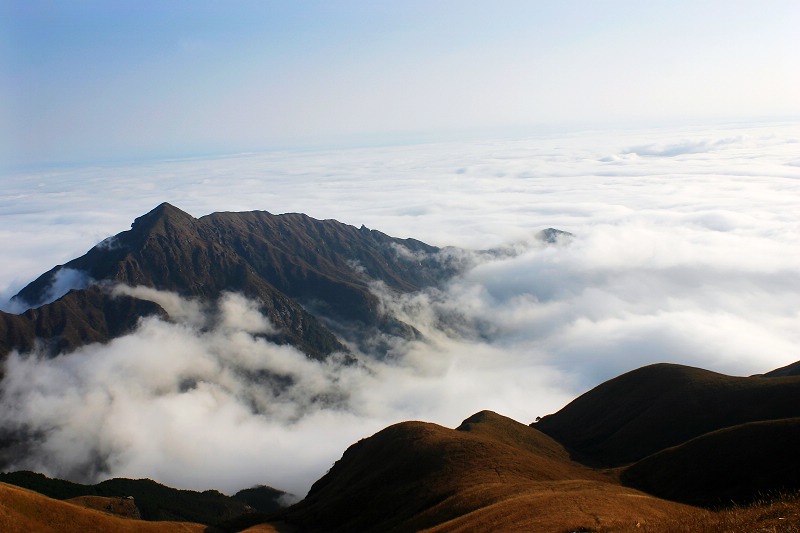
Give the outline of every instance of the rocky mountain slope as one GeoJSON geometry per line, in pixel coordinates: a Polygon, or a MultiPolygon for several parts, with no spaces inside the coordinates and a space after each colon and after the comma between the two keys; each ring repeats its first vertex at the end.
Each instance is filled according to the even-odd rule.
{"type": "Polygon", "coordinates": [[[0,355],[13,349],[30,350],[38,338],[52,355],[92,342],[105,342],[131,330],[141,316],[169,314],[162,308],[140,298],[112,296],[108,289],[113,285],[142,286],[176,293],[183,297],[212,302],[225,292],[238,292],[256,301],[278,331],[269,338],[277,343],[292,344],[316,359],[345,348],[331,328],[341,335],[353,329],[375,328],[399,335],[414,335],[413,329],[382,313],[370,286],[378,282],[391,291],[408,292],[440,283],[456,272],[456,264],[437,248],[412,239],[392,238],[378,231],[350,226],[333,220],[320,221],[301,214],[273,215],[264,211],[240,213],[215,213],[197,219],[166,202],[133,222],[131,229],[101,242],[83,256],[49,270],[20,291],[13,300],[34,307],[19,315],[0,313],[0,355]],[[53,290],[67,274],[85,278],[88,287],[74,290],[52,303],[53,290]]]}

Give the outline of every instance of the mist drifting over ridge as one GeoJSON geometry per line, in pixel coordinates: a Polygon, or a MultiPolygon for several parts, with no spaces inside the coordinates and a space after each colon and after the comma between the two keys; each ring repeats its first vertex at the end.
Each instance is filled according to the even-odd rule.
{"type": "Polygon", "coordinates": [[[489,408],[525,422],[556,409],[587,388],[631,368],[658,361],[678,362],[735,374],[759,373],[797,360],[800,278],[798,126],[778,126],[716,130],[564,135],[554,138],[322,152],[258,154],[9,176],[1,209],[8,224],[2,229],[5,296],[9,296],[39,273],[75,257],[164,200],[196,215],[225,210],[299,211],[434,244],[481,249],[510,243],[517,253],[502,257],[476,256],[474,266],[443,289],[399,297],[383,294],[384,307],[422,330],[427,340],[398,343],[393,361],[350,367],[310,362],[294,350],[260,342],[251,333],[268,325],[234,294],[220,307],[233,313],[217,328],[202,332],[188,319],[174,324],[146,320],[135,335],[51,361],[14,355],[6,365],[8,383],[32,383],[28,390],[11,385],[3,399],[7,424],[16,416],[54,435],[26,465],[62,471],[92,462],[108,467],[104,474],[153,477],[172,485],[234,490],[262,482],[301,494],[353,442],[395,421],[417,418],[453,426],[473,412],[489,408]],[[298,387],[282,396],[265,389],[252,390],[231,368],[276,366],[298,377],[298,387]],[[533,241],[533,233],[550,225],[577,235],[566,245],[547,247],[533,241]],[[338,400],[324,406],[308,401],[320,392],[338,400]],[[62,465],[35,463],[56,449],[62,465]],[[126,429],[132,425],[156,440],[138,439],[126,429]],[[265,412],[255,414],[248,404],[264,400],[265,412]],[[460,317],[444,332],[442,317],[460,317]],[[215,461],[202,460],[210,449],[215,461]]]}

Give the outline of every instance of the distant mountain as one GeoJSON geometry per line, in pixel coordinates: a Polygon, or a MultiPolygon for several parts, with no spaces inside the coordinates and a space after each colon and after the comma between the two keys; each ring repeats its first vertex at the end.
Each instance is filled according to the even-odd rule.
{"type": "Polygon", "coordinates": [[[264,486],[244,490],[231,498],[213,490],[201,492],[171,488],[148,479],[131,479],[115,478],[93,485],[80,484],[58,479],[52,479],[37,473],[21,471],[9,473],[0,473],[0,482],[29,489],[58,500],[74,500],[81,497],[127,498],[132,497],[141,518],[147,521],[181,521],[215,525],[246,514],[252,514],[256,511],[271,512],[281,508],[280,500],[287,493],[264,486]]]}
{"type": "Polygon", "coordinates": [[[87,502],[85,498],[71,501],[55,500],[39,493],[16,486],[0,482],[0,530],[4,533],[82,532],[149,533],[209,533],[214,531],[204,524],[177,522],[147,522],[122,516],[117,512],[116,503],[108,502],[99,510],[91,505],[100,501],[95,496],[92,503],[87,502]],[[106,510],[110,506],[112,510],[106,510]]]}
{"type": "Polygon", "coordinates": [[[576,459],[593,466],[621,466],[710,432],[751,422],[800,417],[800,376],[766,379],[762,377],[733,377],[697,368],[671,364],[656,364],[632,371],[610,380],[585,393],[556,413],[542,418],[533,426],[564,445],[576,459]]]}
{"type": "Polygon", "coordinates": [[[50,270],[21,290],[13,299],[35,307],[20,315],[0,312],[0,355],[16,348],[28,351],[39,338],[53,355],[92,342],[106,342],[133,329],[139,317],[154,315],[167,316],[168,312],[155,304],[131,297],[112,296],[107,289],[112,284],[147,287],[213,302],[224,292],[237,292],[256,300],[279,332],[269,337],[275,342],[294,345],[316,359],[346,349],[334,332],[343,336],[355,326],[363,334],[369,327],[397,335],[414,336],[414,329],[382,313],[370,286],[379,282],[392,292],[409,292],[441,283],[458,271],[456,264],[434,247],[413,239],[397,239],[365,227],[357,228],[332,220],[319,221],[302,214],[273,215],[264,211],[240,213],[215,213],[197,219],[166,202],[133,222],[131,229],[103,241],[82,256],[50,270]],[[78,288],[52,303],[47,303],[64,273],[78,273],[90,280],[88,288],[78,288]]]}
{"type": "Polygon", "coordinates": [[[20,316],[0,311],[0,359],[12,349],[18,349],[24,352],[30,351],[38,344],[51,354],[69,351],[79,346],[95,342],[104,342],[132,331],[141,317],[152,316],[168,317],[166,311],[153,302],[122,295],[111,298],[107,290],[99,286],[93,286],[82,290],[73,290],[56,301],[24,312],[20,316]]]}

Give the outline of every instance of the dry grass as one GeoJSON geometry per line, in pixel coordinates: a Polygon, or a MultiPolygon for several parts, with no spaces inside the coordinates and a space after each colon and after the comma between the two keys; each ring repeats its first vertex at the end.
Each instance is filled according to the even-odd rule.
{"type": "Polygon", "coordinates": [[[515,493],[492,504],[480,507],[459,517],[434,527],[429,531],[455,533],[505,531],[565,532],[570,531],[597,532],[634,530],[641,531],[649,524],[663,523],[672,517],[681,516],[688,520],[700,520],[707,512],[699,509],[655,498],[633,490],[609,483],[577,480],[536,484],[528,487],[517,487],[515,493]]]}
{"type": "Polygon", "coordinates": [[[704,516],[690,517],[676,517],[661,524],[659,528],[650,531],[663,531],[667,533],[681,533],[685,532],[700,533],[737,533],[745,531],[755,533],[800,533],[800,495],[795,494],[760,500],[746,506],[734,506],[714,512],[708,511],[704,516]]]}
{"type": "Polygon", "coordinates": [[[686,506],[631,492],[619,491],[619,487],[566,484],[561,487],[551,487],[552,491],[531,491],[482,508],[428,530],[437,533],[456,533],[502,531],[529,531],[561,533],[578,532],[610,533],[615,532],[694,533],[800,533],[800,496],[784,496],[774,500],[763,500],[748,506],[737,506],[717,511],[712,511],[686,506]]]}
{"type": "Polygon", "coordinates": [[[141,532],[150,533],[188,533],[205,531],[206,525],[176,522],[148,522],[118,517],[96,510],[87,508],[66,502],[52,499],[32,491],[0,482],[0,530],[4,533],[62,533],[66,532],[99,533],[115,532],[126,533],[141,532]]]}
{"type": "Polygon", "coordinates": [[[714,511],[666,500],[620,484],[618,470],[595,470],[573,462],[561,445],[538,431],[496,414],[484,412],[469,418],[457,431],[416,421],[395,425],[351,447],[301,504],[287,511],[285,521],[314,529],[329,531],[405,531],[460,532],[527,531],[562,533],[575,532],[742,532],[798,532],[800,501],[795,497],[785,497],[748,506],[714,511]]]}

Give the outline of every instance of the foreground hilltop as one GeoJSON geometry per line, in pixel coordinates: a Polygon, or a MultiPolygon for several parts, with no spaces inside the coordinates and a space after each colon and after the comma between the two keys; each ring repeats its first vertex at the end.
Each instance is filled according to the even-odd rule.
{"type": "MultiPolygon", "coordinates": [[[[800,406],[800,376],[736,377],[678,365],[661,364],[640,368],[597,386],[556,413],[528,426],[488,410],[476,413],[454,429],[417,421],[398,423],[352,445],[324,476],[314,484],[305,499],[291,507],[269,513],[248,510],[214,525],[218,531],[454,531],[694,531],[796,531],[800,526],[800,499],[792,495],[800,489],[800,406]],[[599,462],[617,467],[597,467],[599,462]]],[[[20,515],[21,495],[0,484],[0,493],[7,497],[0,506],[0,517],[20,515]]],[[[165,522],[161,531],[192,530],[190,525],[165,522]]],[[[49,508],[46,500],[37,500],[43,517],[49,508]]],[[[80,513],[76,508],[58,507],[60,513],[80,513]]],[[[13,483],[14,474],[2,478],[13,483]]]]}
{"type": "MultiPolygon", "coordinates": [[[[490,412],[477,413],[453,430],[419,422],[404,422],[353,445],[324,477],[315,484],[305,500],[282,514],[281,518],[313,531],[411,531],[428,528],[438,531],[529,530],[533,531],[698,530],[699,524],[718,524],[705,530],[742,530],[724,521],[734,520],[729,511],[714,513],[687,504],[716,508],[734,503],[749,504],[770,495],[787,494],[800,490],[800,376],[766,377],[735,377],[681,365],[657,364],[635,370],[593,388],[558,412],[528,426],[490,412]]],[[[788,498],[790,522],[771,514],[776,524],[796,528],[800,523],[796,500],[788,498]]]]}

